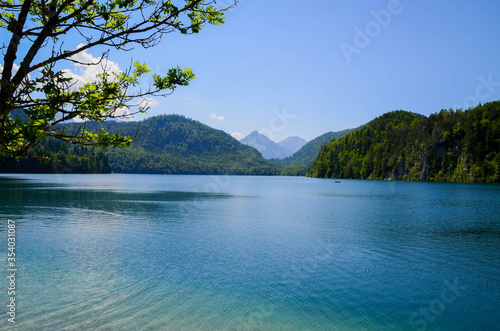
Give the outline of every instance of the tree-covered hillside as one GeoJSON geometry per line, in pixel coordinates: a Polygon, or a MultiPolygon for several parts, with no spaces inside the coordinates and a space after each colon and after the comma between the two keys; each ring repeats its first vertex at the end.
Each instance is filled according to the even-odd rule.
{"type": "MultiPolygon", "coordinates": [[[[31,152],[39,159],[49,159],[60,167],[30,159],[19,162],[13,162],[2,168],[0,172],[48,173],[55,172],[92,173],[110,173],[111,171],[119,173],[182,174],[230,174],[253,175],[280,175],[284,167],[264,159],[254,148],[242,144],[226,133],[180,115],[163,115],[149,118],[141,122],[119,122],[115,121],[97,122],[87,122],[83,124],[85,130],[97,131],[101,129],[124,136],[137,137],[128,148],[108,148],[106,152],[89,148],[84,148],[51,139],[47,139],[31,152]]],[[[61,126],[67,133],[81,130],[82,122],[61,126]]]]}
{"type": "Polygon", "coordinates": [[[337,138],[339,138],[354,130],[355,129],[348,129],[338,132],[329,132],[322,135],[305,144],[303,147],[291,156],[284,159],[271,159],[275,162],[286,167],[282,173],[283,175],[300,176],[304,176],[306,173],[309,167],[316,159],[323,145],[337,138]]]}
{"type": "Polygon", "coordinates": [[[309,166],[314,162],[320,151],[322,146],[327,143],[333,140],[333,139],[337,139],[353,131],[355,129],[346,129],[346,130],[335,132],[329,132],[322,135],[314,139],[307,143],[299,150],[291,156],[281,160],[273,160],[281,165],[288,166],[309,166]]]}
{"type": "MultiPolygon", "coordinates": [[[[281,173],[281,167],[273,162],[266,160],[253,148],[244,145],[223,131],[214,129],[197,121],[191,120],[179,115],[162,115],[143,120],[140,124],[137,139],[127,148],[117,148],[109,149],[108,153],[113,172],[126,173],[196,174],[226,174],[275,175],[281,173]]],[[[122,123],[110,122],[105,124],[110,132],[117,132],[124,135],[135,135],[138,126],[137,122],[122,123]]]]}
{"type": "Polygon", "coordinates": [[[496,101],[464,111],[443,110],[428,117],[404,111],[396,111],[385,114],[375,119],[360,129],[354,131],[344,137],[324,145],[315,163],[309,168],[308,175],[313,177],[330,178],[357,178],[405,180],[473,182],[500,182],[500,102],[496,101]]]}
{"type": "Polygon", "coordinates": [[[73,145],[52,139],[48,138],[40,142],[38,146],[27,153],[36,157],[30,158],[19,161],[13,161],[0,168],[0,172],[5,173],[111,173],[111,167],[109,163],[108,157],[102,150],[73,145]],[[45,162],[40,162],[44,160],[51,160],[51,163],[45,162]]]}

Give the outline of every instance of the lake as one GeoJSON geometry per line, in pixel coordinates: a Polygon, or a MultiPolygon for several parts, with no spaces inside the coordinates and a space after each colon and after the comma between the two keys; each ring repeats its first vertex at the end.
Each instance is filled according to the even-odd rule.
{"type": "Polygon", "coordinates": [[[0,175],[0,253],[2,264],[0,328],[50,330],[149,330],[498,330],[500,320],[500,185],[344,180],[339,185],[332,180],[289,177],[114,175],[0,175]],[[8,220],[15,221],[16,323],[12,325],[8,318],[8,220]]]}

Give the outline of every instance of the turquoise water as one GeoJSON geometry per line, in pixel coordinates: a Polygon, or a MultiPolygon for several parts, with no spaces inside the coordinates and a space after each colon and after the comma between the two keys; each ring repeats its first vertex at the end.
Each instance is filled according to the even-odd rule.
{"type": "Polygon", "coordinates": [[[2,175],[0,179],[0,260],[2,266],[0,328],[48,330],[156,330],[497,330],[500,322],[500,185],[391,182],[345,180],[341,185],[329,180],[282,177],[115,175],[2,175]],[[17,278],[16,283],[16,324],[12,327],[7,314],[7,218],[16,221],[17,278]]]}

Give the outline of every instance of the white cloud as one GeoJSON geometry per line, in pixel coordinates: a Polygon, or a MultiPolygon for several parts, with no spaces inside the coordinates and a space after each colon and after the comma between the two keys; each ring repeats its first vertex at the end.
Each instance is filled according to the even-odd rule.
{"type": "Polygon", "coordinates": [[[77,117],[73,118],[73,121],[78,123],[82,123],[86,121],[79,116],[75,116],[77,117]]]}
{"type": "MultiPolygon", "coordinates": [[[[18,65],[14,63],[13,65],[12,72],[12,76],[16,74],[20,67],[19,65],[18,67],[18,65]]],[[[0,66],[0,76],[3,72],[3,67],[1,63],[0,66]]],[[[29,74],[27,75],[28,79],[31,79],[31,77],[29,74]]]]}
{"type": "MultiPolygon", "coordinates": [[[[116,109],[112,114],[115,118],[121,121],[131,121],[133,120],[133,116],[130,112],[128,108],[124,107],[119,107],[121,108],[116,109]]],[[[72,120],[78,123],[81,123],[87,121],[78,116],[77,116],[72,120]]]]}
{"type": "Polygon", "coordinates": [[[244,135],[240,132],[235,132],[231,133],[231,136],[238,140],[242,140],[244,137],[244,135]]]}
{"type": "Polygon", "coordinates": [[[160,103],[157,100],[149,98],[144,98],[137,104],[142,107],[147,107],[151,108],[156,106],[160,103]]]}
{"type": "Polygon", "coordinates": [[[218,116],[214,113],[211,113],[210,116],[210,118],[220,120],[220,121],[224,121],[225,117],[223,116],[218,116]]]}
{"type": "Polygon", "coordinates": [[[198,101],[196,100],[192,97],[185,97],[185,100],[189,101],[196,105],[198,104],[198,101]]]}
{"type": "Polygon", "coordinates": [[[112,114],[120,120],[125,121],[129,121],[133,120],[133,116],[130,113],[129,109],[125,107],[121,107],[121,108],[116,109],[114,113],[112,114]]]}
{"type": "MultiPolygon", "coordinates": [[[[115,74],[123,73],[122,71],[117,63],[109,60],[105,58],[103,59],[95,57],[85,50],[71,57],[72,60],[75,60],[73,69],[64,69],[63,71],[65,76],[72,79],[73,89],[77,89],[83,87],[85,84],[97,81],[97,75],[105,72],[109,73],[111,79],[116,78],[115,74]]],[[[127,107],[121,107],[114,111],[113,116],[119,117],[120,120],[133,120],[133,116],[127,107]]],[[[145,107],[154,107],[160,103],[154,99],[144,98],[137,102],[137,106],[145,107]]],[[[83,122],[84,120],[77,116],[74,120],[77,122],[83,122]]],[[[85,44],[79,44],[76,49],[81,48],[85,44]]]]}
{"type": "MultiPolygon", "coordinates": [[[[95,82],[98,74],[102,74],[106,71],[114,78],[113,72],[117,74],[122,72],[118,64],[110,60],[104,59],[99,63],[101,59],[93,56],[85,50],[72,56],[71,59],[82,63],[74,63],[75,68],[73,70],[69,69],[64,69],[63,71],[66,77],[71,78],[74,84],[74,88],[78,88],[83,87],[86,83],[95,82]]],[[[85,44],[79,44],[76,49],[81,48],[85,44]]]]}

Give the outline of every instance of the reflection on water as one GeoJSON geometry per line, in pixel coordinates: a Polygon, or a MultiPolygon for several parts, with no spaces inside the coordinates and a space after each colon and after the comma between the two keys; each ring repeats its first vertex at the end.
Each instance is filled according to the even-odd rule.
{"type": "MultiPolygon", "coordinates": [[[[297,329],[311,330],[382,329],[415,330],[426,328],[434,330],[457,329],[479,330],[494,329],[500,321],[500,263],[500,185],[417,183],[370,181],[345,181],[340,185],[328,180],[273,177],[226,177],[223,185],[214,186],[218,179],[210,176],[100,175],[21,175],[0,177],[0,215],[17,221],[18,276],[18,329],[185,329],[270,330],[297,329]],[[449,284],[455,284],[455,293],[448,289],[449,284]],[[445,293],[446,302],[440,298],[445,293]]],[[[2,243],[6,242],[6,221],[0,224],[2,243]]],[[[9,324],[5,318],[0,320],[0,328],[9,324]]],[[[3,290],[4,302],[8,299],[3,290]]],[[[5,306],[0,312],[5,316],[5,306]]]]}

